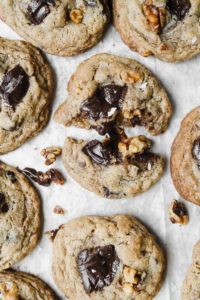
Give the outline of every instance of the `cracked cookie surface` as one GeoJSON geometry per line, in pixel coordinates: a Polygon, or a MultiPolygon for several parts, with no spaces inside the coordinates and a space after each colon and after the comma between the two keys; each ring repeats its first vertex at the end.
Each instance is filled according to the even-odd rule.
{"type": "Polygon", "coordinates": [[[0,17],[4,22],[10,26],[27,41],[51,54],[66,56],[74,55],[84,51],[93,46],[100,40],[110,19],[110,13],[106,1],[102,0],[48,0],[11,0],[13,1],[2,0],[0,3],[0,17]]]}
{"type": "Polygon", "coordinates": [[[13,41],[0,37],[0,154],[6,153],[15,149],[40,132],[47,123],[49,116],[50,103],[52,95],[53,86],[52,73],[50,67],[45,60],[39,50],[27,43],[20,41],[13,41]]]}
{"type": "Polygon", "coordinates": [[[200,52],[200,11],[199,9],[200,1],[198,0],[135,0],[131,1],[127,0],[114,0],[113,5],[114,23],[116,28],[119,32],[123,40],[132,50],[137,51],[144,56],[154,55],[160,59],[165,61],[174,62],[183,61],[191,58],[200,52]]]}
{"type": "Polygon", "coordinates": [[[188,114],[183,120],[181,124],[180,129],[176,137],[172,146],[171,153],[171,173],[174,185],[181,196],[187,200],[192,202],[200,206],[200,162],[200,120],[199,122],[200,114],[200,107],[197,107],[188,114]]]}
{"type": "Polygon", "coordinates": [[[199,300],[200,298],[200,240],[195,246],[193,252],[192,264],[188,271],[182,287],[182,300],[199,300]]]}
{"type": "Polygon", "coordinates": [[[55,300],[57,299],[54,294],[52,290],[41,280],[37,277],[26,273],[13,271],[15,272],[7,271],[3,271],[5,272],[0,272],[0,296],[4,296],[3,297],[4,300],[17,300],[21,299],[40,300],[55,300]]]}
{"type": "Polygon", "coordinates": [[[1,225],[0,230],[0,270],[6,269],[12,266],[27,255],[34,249],[38,242],[40,234],[41,221],[40,220],[40,200],[38,195],[35,190],[24,176],[16,169],[0,162],[0,221],[1,225]]]}
{"type": "Polygon", "coordinates": [[[108,299],[113,300],[117,299],[122,300],[128,299],[133,300],[151,300],[156,295],[160,288],[162,283],[165,266],[165,262],[163,252],[156,242],[155,239],[139,221],[131,216],[121,215],[107,217],[98,217],[94,216],[82,217],[71,221],[61,226],[55,237],[53,245],[53,274],[55,282],[64,294],[72,300],[76,300],[80,299],[87,300],[91,299],[98,300],[108,299]]]}

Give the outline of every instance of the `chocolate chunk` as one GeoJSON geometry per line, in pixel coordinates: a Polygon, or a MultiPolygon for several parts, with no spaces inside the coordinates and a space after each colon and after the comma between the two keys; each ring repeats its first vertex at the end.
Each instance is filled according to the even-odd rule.
{"type": "Polygon", "coordinates": [[[26,168],[22,170],[22,172],[23,174],[39,184],[40,185],[44,186],[48,186],[53,182],[60,185],[64,184],[64,179],[61,173],[57,170],[52,168],[48,170],[48,171],[44,173],[45,172],[38,171],[32,168],[26,168]]]}
{"type": "Polygon", "coordinates": [[[29,77],[20,65],[17,65],[17,66],[8,72],[6,74],[3,78],[0,88],[0,101],[1,99],[3,105],[6,105],[13,108],[21,101],[26,94],[28,90],[29,86],[29,77]]]}
{"type": "Polygon", "coordinates": [[[90,142],[83,147],[82,151],[92,159],[95,163],[99,164],[108,165],[110,162],[110,154],[109,149],[106,148],[102,143],[97,140],[94,140],[90,142]]]}
{"type": "Polygon", "coordinates": [[[88,4],[86,5],[92,6],[96,6],[96,0],[86,0],[84,1],[88,4]]]}
{"type": "Polygon", "coordinates": [[[81,275],[83,284],[86,292],[91,293],[94,291],[102,290],[105,286],[109,286],[115,278],[119,265],[119,259],[116,253],[114,245],[109,245],[104,247],[98,247],[94,249],[89,249],[91,250],[86,249],[80,252],[79,252],[77,260],[79,271],[81,275]]]}
{"type": "Polygon", "coordinates": [[[197,160],[199,170],[200,168],[200,138],[199,138],[195,140],[193,144],[192,153],[193,157],[197,160]]]}
{"type": "Polygon", "coordinates": [[[17,180],[15,173],[11,171],[7,171],[6,174],[7,178],[9,178],[9,180],[13,183],[15,183],[17,180]]]}
{"type": "Polygon", "coordinates": [[[119,108],[125,96],[125,94],[127,90],[127,88],[123,86],[111,85],[107,85],[97,89],[94,95],[83,103],[81,107],[81,111],[82,115],[96,121],[97,120],[104,118],[112,117],[116,112],[119,108]]]}
{"type": "Polygon", "coordinates": [[[27,12],[28,12],[28,16],[30,20],[34,25],[38,25],[42,23],[43,21],[47,16],[50,12],[50,10],[49,6],[52,5],[54,6],[55,4],[55,0],[32,0],[28,7],[27,12]]]}
{"type": "Polygon", "coordinates": [[[9,208],[9,207],[5,200],[5,195],[2,193],[0,193],[0,213],[4,213],[8,212],[9,208]]]}
{"type": "Polygon", "coordinates": [[[176,16],[178,19],[179,20],[183,20],[188,12],[190,10],[191,6],[190,0],[167,0],[166,5],[168,9],[171,14],[176,16]]]}
{"type": "Polygon", "coordinates": [[[151,169],[159,157],[158,155],[149,152],[145,152],[142,154],[137,154],[131,158],[131,162],[132,164],[137,166],[141,172],[143,171],[150,170],[152,170],[151,169]]]}

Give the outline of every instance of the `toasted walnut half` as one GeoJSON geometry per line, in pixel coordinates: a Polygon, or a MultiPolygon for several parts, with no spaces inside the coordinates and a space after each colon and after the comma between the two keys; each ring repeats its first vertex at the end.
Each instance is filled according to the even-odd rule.
{"type": "Polygon", "coordinates": [[[183,203],[176,200],[173,200],[170,206],[169,211],[169,215],[170,219],[173,224],[179,224],[184,225],[188,224],[189,220],[189,218],[187,210],[184,204],[183,203]]]}
{"type": "Polygon", "coordinates": [[[150,148],[152,143],[151,142],[149,139],[142,135],[139,136],[125,139],[118,144],[118,148],[120,153],[122,154],[123,158],[128,158],[134,156],[135,154],[142,153],[150,148]]]}
{"type": "Polygon", "coordinates": [[[156,7],[155,5],[151,4],[150,5],[150,1],[145,1],[145,3],[143,5],[143,11],[146,18],[152,30],[153,31],[158,34],[159,34],[166,24],[166,8],[164,7],[156,7]]]}
{"type": "Polygon", "coordinates": [[[56,161],[57,157],[61,155],[62,151],[63,150],[59,147],[51,146],[53,147],[48,147],[41,150],[40,154],[46,159],[45,162],[46,165],[50,165],[54,163],[56,161]]]}

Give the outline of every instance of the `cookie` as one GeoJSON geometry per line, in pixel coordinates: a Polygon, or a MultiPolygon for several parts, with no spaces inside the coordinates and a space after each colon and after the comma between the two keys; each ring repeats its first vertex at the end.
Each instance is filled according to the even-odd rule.
{"type": "Polygon", "coordinates": [[[200,298],[200,242],[198,242],[194,248],[193,253],[193,261],[191,266],[188,271],[182,287],[182,300],[199,300],[200,298]]]}
{"type": "Polygon", "coordinates": [[[24,176],[16,169],[0,162],[0,239],[0,271],[8,268],[12,266],[31,252],[37,244],[40,236],[41,219],[40,212],[40,200],[38,195],[35,190],[24,176]]]}
{"type": "Polygon", "coordinates": [[[13,41],[0,37],[0,154],[6,153],[15,149],[40,132],[47,123],[49,115],[49,107],[52,94],[53,85],[52,74],[50,67],[39,50],[27,43],[20,41],[13,41]]]}
{"type": "Polygon", "coordinates": [[[137,51],[144,56],[154,55],[162,60],[170,62],[175,62],[187,60],[198,54],[200,51],[200,27],[199,23],[200,13],[199,9],[200,1],[198,0],[140,0],[123,0],[113,0],[113,7],[114,23],[123,40],[132,50],[137,51]]]}
{"type": "Polygon", "coordinates": [[[2,299],[7,300],[29,299],[30,300],[55,300],[57,299],[53,292],[43,281],[36,277],[32,275],[26,273],[5,271],[0,273],[0,296],[2,296],[2,299]]]}
{"type": "Polygon", "coordinates": [[[162,249],[159,247],[154,238],[138,220],[130,216],[122,215],[117,215],[109,217],[86,216],[71,221],[61,226],[55,237],[53,245],[53,276],[56,283],[63,293],[71,300],[87,300],[91,299],[96,300],[132,299],[137,300],[141,299],[150,300],[156,295],[160,288],[162,283],[165,266],[165,261],[162,249]]]}
{"type": "Polygon", "coordinates": [[[102,37],[110,18],[109,10],[105,0],[66,0],[62,1],[50,0],[33,0],[29,1],[25,0],[10,1],[4,0],[0,0],[0,18],[11,27],[27,41],[51,54],[66,56],[74,55],[82,52],[94,46],[102,37]]]}
{"type": "Polygon", "coordinates": [[[114,122],[116,126],[122,126],[132,127],[138,125],[144,126],[153,135],[160,134],[166,130],[172,111],[170,102],[165,91],[158,82],[149,70],[134,60],[120,57],[108,54],[98,54],[81,63],[69,82],[68,87],[69,97],[57,110],[54,116],[55,121],[68,126],[72,125],[88,129],[95,128],[101,134],[106,134],[109,123],[114,122]]]}
{"type": "Polygon", "coordinates": [[[90,141],[76,140],[72,138],[67,138],[63,148],[63,162],[66,169],[71,176],[82,186],[90,191],[95,193],[103,197],[115,199],[131,197],[135,196],[146,191],[159,180],[163,173],[164,169],[164,159],[159,155],[150,152],[150,141],[141,135],[137,137],[127,138],[123,138],[116,143],[116,139],[112,140],[112,137],[102,142],[95,140],[90,141]]]}
{"type": "Polygon", "coordinates": [[[171,155],[171,175],[175,186],[178,192],[181,196],[187,200],[192,202],[195,204],[200,205],[200,120],[200,106],[190,112],[184,119],[181,124],[180,129],[176,138],[172,146],[171,155]]]}

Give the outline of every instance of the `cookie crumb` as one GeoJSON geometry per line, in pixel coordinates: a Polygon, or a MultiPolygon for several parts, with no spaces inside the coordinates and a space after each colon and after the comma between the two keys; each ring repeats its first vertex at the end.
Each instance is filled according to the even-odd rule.
{"type": "Polygon", "coordinates": [[[184,204],[184,203],[181,202],[176,200],[173,200],[169,208],[169,217],[172,223],[174,224],[187,225],[189,221],[189,218],[187,210],[184,204]]]}
{"type": "Polygon", "coordinates": [[[54,213],[60,215],[64,215],[65,214],[65,210],[61,207],[62,206],[56,205],[53,210],[54,213]]]}
{"type": "Polygon", "coordinates": [[[57,157],[61,155],[62,151],[63,150],[59,147],[51,146],[52,147],[48,147],[41,150],[41,153],[40,151],[41,156],[45,157],[46,161],[45,159],[45,165],[50,165],[54,163],[56,161],[57,157]]]}
{"type": "Polygon", "coordinates": [[[57,229],[46,231],[45,233],[48,237],[49,240],[53,242],[59,230],[62,228],[63,224],[61,224],[57,229]]]}

